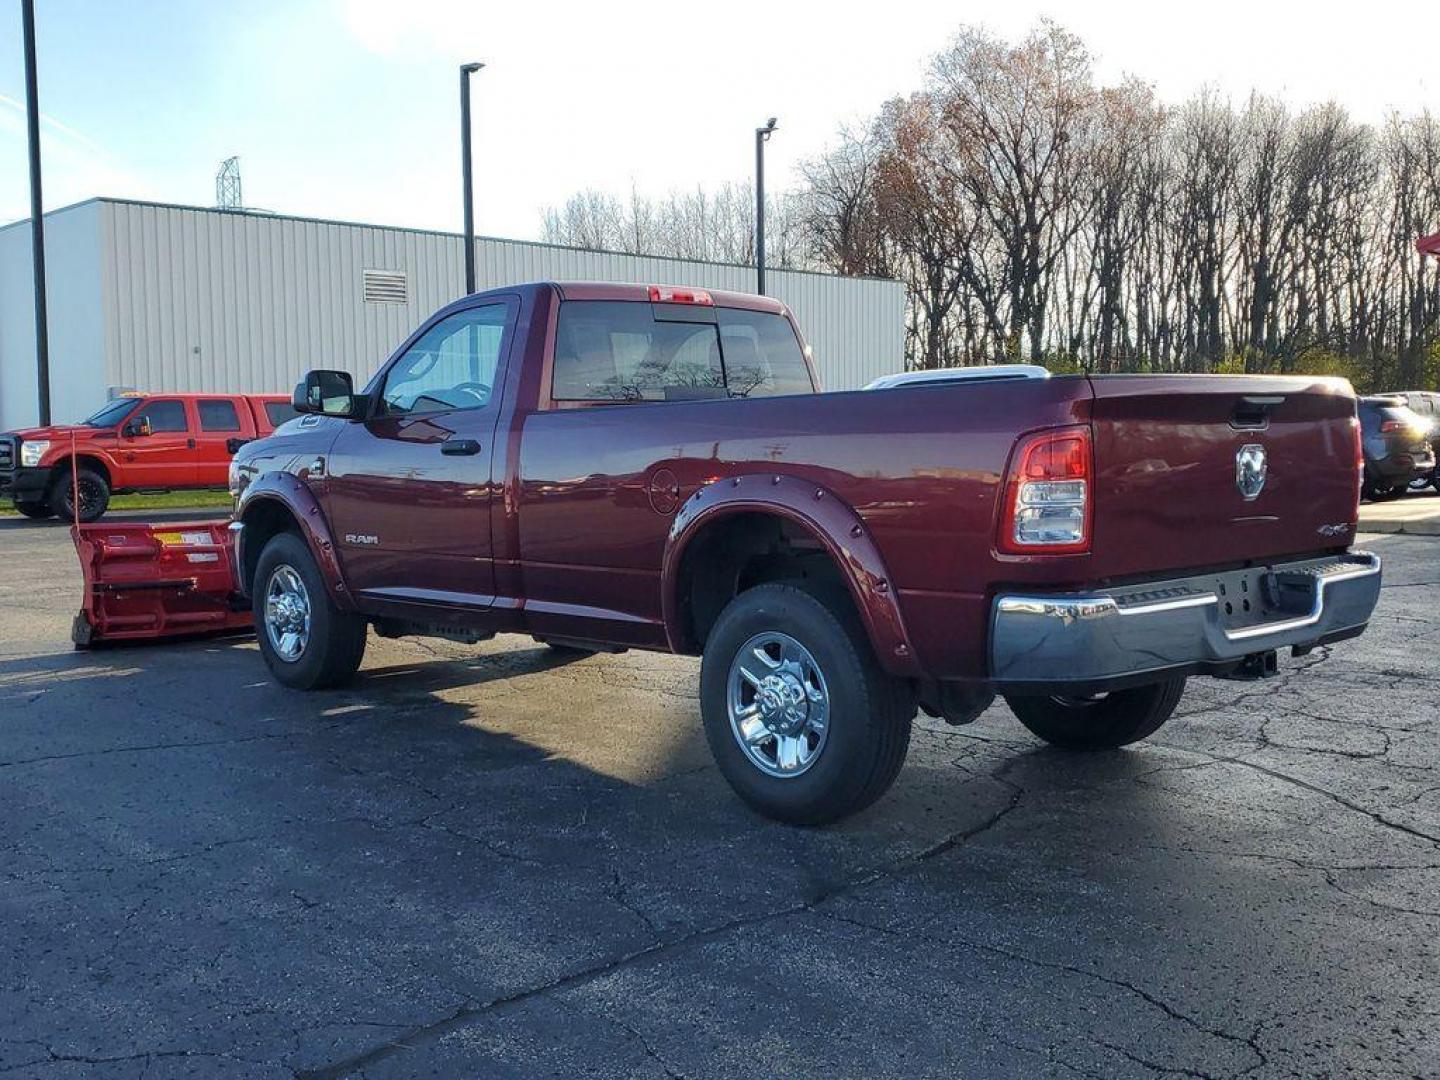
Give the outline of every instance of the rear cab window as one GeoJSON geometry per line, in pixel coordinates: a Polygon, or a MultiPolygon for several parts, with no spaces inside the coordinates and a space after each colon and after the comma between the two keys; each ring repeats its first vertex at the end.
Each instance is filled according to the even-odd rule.
{"type": "Polygon", "coordinates": [[[815,389],[801,345],[789,320],[780,314],[740,309],[719,308],[718,313],[721,342],[729,394],[733,397],[777,396],[814,393],[815,389]]]}
{"type": "Polygon", "coordinates": [[[241,430],[239,415],[233,402],[228,400],[202,400],[196,402],[199,423],[201,432],[237,432],[241,430]]]}
{"type": "Polygon", "coordinates": [[[299,415],[291,403],[287,402],[271,401],[273,402],[265,402],[263,406],[265,414],[272,428],[277,428],[286,422],[299,415]]]}
{"type": "Polygon", "coordinates": [[[557,325],[551,397],[558,402],[599,403],[679,401],[814,393],[815,389],[801,345],[789,321],[781,314],[730,308],[695,307],[627,301],[570,300],[561,304],[557,325]]]}

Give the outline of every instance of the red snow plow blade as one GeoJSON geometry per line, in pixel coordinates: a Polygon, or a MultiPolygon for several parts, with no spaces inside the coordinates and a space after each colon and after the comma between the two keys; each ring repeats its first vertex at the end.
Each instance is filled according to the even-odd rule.
{"type": "Polygon", "coordinates": [[[82,648],[96,642],[171,637],[249,628],[253,622],[249,605],[237,597],[228,524],[224,520],[170,524],[105,522],[73,525],[71,531],[84,574],[84,605],[74,620],[72,638],[82,648]]]}

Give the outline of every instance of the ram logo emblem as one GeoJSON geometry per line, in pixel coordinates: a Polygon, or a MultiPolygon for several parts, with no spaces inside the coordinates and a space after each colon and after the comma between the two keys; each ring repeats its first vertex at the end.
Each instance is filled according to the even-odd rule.
{"type": "Polygon", "coordinates": [[[345,534],[344,540],[347,544],[363,546],[377,546],[380,542],[377,535],[371,534],[355,534],[345,534]]]}
{"type": "Polygon", "coordinates": [[[1237,451],[1235,461],[1236,488],[1247,502],[1256,499],[1264,488],[1267,477],[1267,455],[1264,447],[1258,444],[1247,444],[1237,451]]]}

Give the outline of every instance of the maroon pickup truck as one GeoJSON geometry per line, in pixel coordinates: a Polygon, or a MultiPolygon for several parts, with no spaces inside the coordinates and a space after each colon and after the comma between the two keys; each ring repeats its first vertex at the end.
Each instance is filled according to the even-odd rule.
{"type": "Polygon", "coordinates": [[[1171,716],[1189,675],[1255,678],[1275,672],[1278,649],[1299,654],[1361,633],[1379,596],[1380,560],[1350,547],[1357,523],[1359,448],[1355,397],[1344,381],[1307,378],[1136,376],[955,380],[821,395],[807,348],[785,306],[769,298],[673,287],[537,283],[472,295],[431,316],[357,394],[344,372],[312,371],[295,393],[301,417],[238,452],[232,468],[236,580],[252,599],[261,649],[276,679],[297,689],[334,685],[357,672],[370,626],[383,636],[426,634],[473,641],[510,631],[568,650],[654,649],[701,656],[700,700],[708,741],[726,779],[758,811],[789,822],[828,822],[874,802],[898,774],[917,708],[959,724],[975,719],[999,695],[1036,736],[1068,749],[1114,748],[1150,736],[1171,716]]]}

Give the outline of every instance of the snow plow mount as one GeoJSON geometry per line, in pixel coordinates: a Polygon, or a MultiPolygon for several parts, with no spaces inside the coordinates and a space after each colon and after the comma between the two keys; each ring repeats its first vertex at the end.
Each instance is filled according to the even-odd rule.
{"type": "Polygon", "coordinates": [[[84,576],[84,602],[71,627],[75,646],[84,648],[100,642],[168,638],[248,629],[253,625],[249,605],[237,595],[232,545],[227,521],[206,521],[169,524],[113,522],[73,525],[71,531],[84,576]]]}

